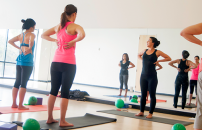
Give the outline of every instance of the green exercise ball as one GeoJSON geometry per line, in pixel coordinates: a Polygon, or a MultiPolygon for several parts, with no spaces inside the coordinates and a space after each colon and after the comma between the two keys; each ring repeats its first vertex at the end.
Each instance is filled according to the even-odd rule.
{"type": "Polygon", "coordinates": [[[132,98],[134,99],[129,100],[134,103],[138,103],[137,99],[136,99],[132,98]]]}
{"type": "Polygon", "coordinates": [[[23,124],[23,130],[40,130],[40,125],[37,120],[29,118],[29,119],[26,120],[23,124]]]}
{"type": "Polygon", "coordinates": [[[137,95],[133,95],[133,98],[137,100],[138,98],[138,96],[137,95]]]}
{"type": "Polygon", "coordinates": [[[181,124],[177,123],[178,124],[174,124],[171,130],[186,130],[185,126],[181,124]]]}
{"type": "Polygon", "coordinates": [[[37,101],[37,98],[33,96],[32,95],[29,99],[28,104],[31,105],[36,105],[37,101]]]}
{"type": "Polygon", "coordinates": [[[116,99],[115,106],[118,108],[123,108],[124,106],[124,101],[122,99],[118,99],[117,101],[116,99]]]}

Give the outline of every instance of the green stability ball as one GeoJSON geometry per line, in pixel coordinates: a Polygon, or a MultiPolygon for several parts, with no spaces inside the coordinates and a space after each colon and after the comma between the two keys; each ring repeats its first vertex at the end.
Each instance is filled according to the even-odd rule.
{"type": "Polygon", "coordinates": [[[137,99],[132,98],[130,101],[134,103],[138,103],[137,99]]]}
{"type": "Polygon", "coordinates": [[[185,126],[181,124],[177,123],[178,124],[174,124],[171,130],[186,130],[185,126]]]}
{"type": "Polygon", "coordinates": [[[31,105],[36,105],[37,101],[37,98],[33,96],[32,95],[29,99],[28,104],[31,105]]]}
{"type": "Polygon", "coordinates": [[[133,95],[133,98],[137,100],[138,98],[138,96],[137,95],[133,95]]]}
{"type": "Polygon", "coordinates": [[[117,101],[116,99],[115,106],[118,108],[123,108],[124,106],[124,101],[122,99],[118,99],[117,101]]]}
{"type": "Polygon", "coordinates": [[[29,118],[29,119],[26,120],[23,124],[23,130],[40,130],[40,125],[37,120],[29,118]]]}

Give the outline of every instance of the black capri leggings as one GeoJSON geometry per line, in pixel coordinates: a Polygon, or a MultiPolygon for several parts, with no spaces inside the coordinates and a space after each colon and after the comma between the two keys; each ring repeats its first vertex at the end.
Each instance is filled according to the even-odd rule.
{"type": "Polygon", "coordinates": [[[156,102],[156,90],[158,82],[157,75],[158,74],[151,75],[147,75],[141,74],[140,82],[141,90],[141,96],[140,109],[141,113],[142,111],[143,113],[145,108],[146,102],[147,91],[149,91],[150,95],[150,98],[151,100],[149,113],[153,114],[154,108],[155,110],[156,102]]]}
{"type": "Polygon", "coordinates": [[[32,72],[33,68],[33,66],[24,66],[16,65],[16,80],[14,86],[15,88],[19,89],[20,85],[22,88],[26,88],[27,84],[28,81],[32,72]]]}
{"type": "Polygon", "coordinates": [[[190,94],[193,94],[194,88],[195,86],[195,92],[197,96],[197,80],[190,80],[190,94]]]}
{"type": "Polygon", "coordinates": [[[180,75],[178,74],[175,81],[175,90],[174,101],[174,105],[173,105],[176,109],[177,107],[179,94],[182,87],[182,108],[183,110],[186,104],[186,96],[189,83],[188,76],[189,75],[182,76],[184,75],[180,75]]]}
{"type": "Polygon", "coordinates": [[[127,85],[128,81],[128,75],[121,75],[119,76],[120,82],[120,89],[123,89],[123,83],[125,87],[125,89],[128,89],[128,83],[127,85]]]}
{"type": "Polygon", "coordinates": [[[62,98],[66,98],[69,99],[69,92],[73,82],[75,76],[76,70],[76,65],[64,63],[56,62],[52,62],[51,69],[51,89],[50,94],[56,96],[57,96],[59,90],[61,85],[62,85],[61,90],[61,96],[62,98]]]}

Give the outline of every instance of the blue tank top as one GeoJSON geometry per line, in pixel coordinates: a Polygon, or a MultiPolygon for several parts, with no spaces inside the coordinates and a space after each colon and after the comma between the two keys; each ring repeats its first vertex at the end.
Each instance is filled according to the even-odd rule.
{"type": "MultiPolygon", "coordinates": [[[[34,44],[32,48],[32,54],[30,53],[26,55],[25,56],[23,52],[17,57],[16,61],[17,61],[16,65],[27,66],[33,66],[33,57],[35,56],[33,56],[35,44],[35,41],[34,44]]],[[[23,40],[21,44],[20,43],[20,48],[23,46],[29,47],[29,44],[25,44],[24,42],[24,38],[26,34],[27,33],[24,34],[23,32],[23,40]]]]}

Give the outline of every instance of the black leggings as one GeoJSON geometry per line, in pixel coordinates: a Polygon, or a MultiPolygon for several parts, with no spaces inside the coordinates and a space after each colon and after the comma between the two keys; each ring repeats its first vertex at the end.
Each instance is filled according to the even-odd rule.
{"type": "Polygon", "coordinates": [[[69,99],[69,92],[73,82],[75,76],[76,70],[76,65],[64,63],[56,62],[52,62],[51,69],[51,89],[50,94],[56,96],[57,96],[59,90],[61,85],[62,85],[61,90],[61,96],[62,98],[66,98],[69,99]]]}
{"type": "Polygon", "coordinates": [[[197,96],[197,80],[190,80],[190,94],[193,94],[194,88],[195,86],[195,92],[197,96]]]}
{"type": "Polygon", "coordinates": [[[26,88],[27,84],[28,81],[32,72],[33,68],[33,66],[24,66],[16,65],[16,80],[14,86],[15,88],[19,89],[20,85],[22,88],[26,88]]]}
{"type": "Polygon", "coordinates": [[[186,96],[189,82],[188,81],[188,76],[177,75],[175,83],[175,88],[174,103],[174,107],[177,108],[179,94],[182,86],[182,109],[184,109],[186,102],[186,96]]]}
{"type": "Polygon", "coordinates": [[[119,76],[120,82],[120,89],[123,89],[123,83],[125,87],[125,89],[128,89],[128,84],[127,86],[128,80],[128,75],[121,75],[119,76]]]}
{"type": "Polygon", "coordinates": [[[158,82],[157,76],[156,74],[152,75],[147,75],[141,74],[140,82],[141,90],[141,97],[140,108],[141,112],[144,112],[145,107],[146,103],[146,101],[147,91],[149,90],[151,102],[150,104],[150,108],[149,113],[153,114],[154,108],[155,110],[156,102],[156,90],[158,82]]]}

